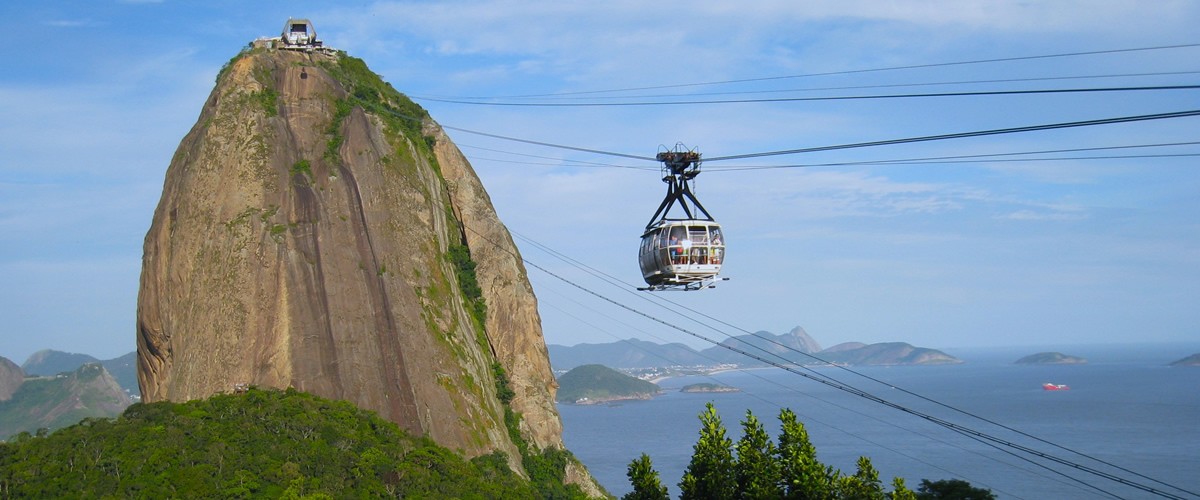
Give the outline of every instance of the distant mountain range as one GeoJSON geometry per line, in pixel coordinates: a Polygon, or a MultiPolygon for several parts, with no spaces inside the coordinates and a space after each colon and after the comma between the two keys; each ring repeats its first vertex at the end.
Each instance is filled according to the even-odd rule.
{"type": "Polygon", "coordinates": [[[61,373],[73,372],[86,363],[101,363],[122,388],[132,395],[136,395],[140,392],[137,379],[136,352],[132,352],[110,360],[101,360],[86,354],[71,353],[47,349],[33,353],[21,366],[24,374],[32,376],[51,376],[61,373]]]}
{"type": "Polygon", "coordinates": [[[901,342],[866,344],[854,342],[839,344],[824,350],[799,326],[787,333],[778,335],[765,331],[728,338],[719,345],[698,351],[679,343],[661,344],[635,339],[599,344],[581,344],[574,346],[548,345],[552,366],[557,370],[569,370],[578,366],[596,364],[622,369],[633,369],[678,366],[698,366],[735,365],[743,367],[768,366],[767,362],[748,357],[739,350],[775,363],[785,361],[796,364],[821,364],[825,362],[853,365],[921,365],[962,363],[959,359],[934,349],[917,347],[901,342]]]}

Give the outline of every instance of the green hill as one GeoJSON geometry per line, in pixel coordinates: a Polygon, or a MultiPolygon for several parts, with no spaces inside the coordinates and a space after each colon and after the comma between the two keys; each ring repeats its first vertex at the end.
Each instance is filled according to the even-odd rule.
{"type": "Polygon", "coordinates": [[[0,496],[15,498],[169,498],[292,497],[535,498],[541,496],[528,481],[515,475],[499,453],[467,460],[427,439],[408,436],[398,426],[345,402],[330,401],[295,391],[267,391],[252,389],[245,394],[225,395],[180,404],[165,402],[132,405],[119,419],[89,419],[41,438],[20,434],[13,442],[0,444],[0,496]]]}
{"type": "Polygon", "coordinates": [[[626,399],[647,399],[661,391],[657,385],[624,374],[602,365],[593,364],[576,367],[558,378],[560,385],[556,400],[560,402],[585,404],[626,399]]]}
{"type": "Polygon", "coordinates": [[[1067,355],[1057,352],[1042,352],[1023,357],[1015,361],[1015,364],[1033,365],[1056,364],[1084,364],[1087,362],[1084,358],[1067,355]]]}
{"type": "Polygon", "coordinates": [[[9,400],[0,401],[0,440],[22,432],[34,432],[43,428],[52,430],[71,425],[90,417],[116,417],[131,404],[130,398],[100,363],[87,363],[70,372],[47,377],[34,377],[26,378],[9,400]]]}

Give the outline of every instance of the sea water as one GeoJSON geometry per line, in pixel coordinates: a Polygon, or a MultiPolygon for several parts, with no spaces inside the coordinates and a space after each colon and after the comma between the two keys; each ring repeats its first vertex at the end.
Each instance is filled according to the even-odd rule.
{"type": "Polygon", "coordinates": [[[1133,481],[1186,498],[1200,498],[1200,367],[1168,367],[1169,362],[1200,351],[1200,344],[1149,347],[1065,347],[1057,350],[1089,359],[1085,365],[1015,365],[1013,360],[1039,350],[946,350],[967,362],[955,366],[853,367],[854,372],[885,382],[881,384],[832,366],[803,372],[815,377],[828,376],[902,407],[896,410],[777,368],[756,369],[660,380],[663,394],[651,400],[588,406],[560,405],[565,443],[609,492],[619,496],[631,490],[626,473],[629,462],[646,452],[674,498],[699,434],[699,416],[708,401],[714,403],[732,440],[737,441],[746,412],[751,410],[777,441],[779,410],[790,407],[805,425],[821,462],[852,475],[858,456],[869,457],[889,490],[892,476],[901,476],[914,491],[922,479],[963,479],[978,487],[990,488],[999,498],[1158,498],[1153,493],[1075,469],[1076,463],[1116,478],[1133,481]],[[678,390],[688,384],[713,381],[741,389],[736,393],[683,393],[678,390]],[[984,435],[975,439],[908,412],[924,414],[984,435]],[[1068,391],[1044,391],[1042,383],[1068,384],[1068,391]]]}

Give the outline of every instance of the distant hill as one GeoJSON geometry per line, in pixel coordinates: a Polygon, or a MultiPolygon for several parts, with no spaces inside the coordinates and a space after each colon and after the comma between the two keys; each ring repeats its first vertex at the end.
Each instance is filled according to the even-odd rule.
{"type": "Polygon", "coordinates": [[[1015,361],[1014,364],[1033,365],[1062,364],[1084,364],[1088,361],[1084,358],[1066,355],[1058,352],[1041,352],[1023,357],[1015,361]]]}
{"type": "Polygon", "coordinates": [[[962,361],[941,351],[933,349],[916,347],[904,342],[889,342],[865,345],[855,348],[841,348],[831,351],[823,351],[817,355],[823,359],[833,363],[842,363],[852,365],[919,365],[958,364],[962,361]]]}
{"type": "Polygon", "coordinates": [[[135,395],[139,394],[139,388],[137,379],[136,352],[132,352],[110,360],[100,360],[90,355],[66,352],[47,349],[36,352],[27,359],[22,368],[27,375],[50,376],[62,373],[72,372],[87,363],[101,363],[109,373],[115,378],[119,385],[129,393],[135,395]]]}
{"type": "Polygon", "coordinates": [[[774,355],[779,355],[795,363],[804,364],[812,360],[795,353],[794,349],[804,353],[814,353],[821,350],[819,344],[807,334],[802,327],[797,326],[786,334],[776,335],[766,331],[759,331],[752,335],[743,335],[732,337],[721,342],[722,347],[716,346],[705,349],[700,353],[706,358],[712,360],[717,364],[762,365],[763,363],[753,361],[741,353],[728,349],[732,348],[758,355],[765,352],[774,355]]]}
{"type": "Polygon", "coordinates": [[[8,400],[17,390],[24,380],[25,376],[21,368],[10,360],[0,357],[0,402],[8,400]]]}
{"type": "Polygon", "coordinates": [[[548,348],[552,366],[557,370],[569,370],[579,366],[590,364],[600,364],[616,368],[642,368],[668,366],[688,366],[716,364],[688,346],[679,343],[661,344],[631,338],[631,339],[602,344],[581,344],[571,347],[549,344],[548,348]]]}
{"type": "Polygon", "coordinates": [[[1171,366],[1200,366],[1200,353],[1197,353],[1175,361],[1169,364],[1171,366]]]}
{"type": "Polygon", "coordinates": [[[137,377],[137,357],[135,351],[119,357],[108,360],[102,360],[101,362],[105,368],[114,378],[123,389],[130,393],[135,395],[139,394],[139,389],[137,377]]]}
{"type": "Polygon", "coordinates": [[[567,403],[589,404],[626,399],[648,399],[660,391],[658,385],[623,374],[605,366],[593,364],[576,367],[558,378],[560,387],[556,398],[558,402],[567,403]]]}
{"type": "Polygon", "coordinates": [[[99,362],[100,360],[90,355],[74,353],[46,349],[33,353],[21,367],[27,375],[36,376],[52,376],[60,373],[73,372],[85,364],[99,362]]]}
{"type": "MultiPolygon", "coordinates": [[[[723,341],[722,345],[758,355],[767,356],[764,351],[772,354],[768,359],[777,360],[776,354],[795,364],[819,364],[819,360],[856,365],[917,365],[962,363],[959,359],[937,350],[913,346],[902,342],[877,343],[869,345],[857,342],[842,343],[824,350],[799,326],[785,334],[775,335],[762,330],[754,334],[732,337],[723,341]]],[[[620,369],[657,368],[676,366],[713,366],[727,364],[749,367],[768,366],[764,363],[724,347],[714,346],[698,352],[685,345],[676,343],[665,345],[634,339],[605,344],[581,344],[571,347],[548,345],[552,365],[560,371],[588,364],[600,364],[620,369]]]]}
{"type": "Polygon", "coordinates": [[[740,392],[740,389],[730,386],[713,383],[698,383],[684,386],[680,390],[680,392],[689,393],[723,393],[740,392]]]}
{"type": "Polygon", "coordinates": [[[55,429],[74,424],[88,417],[115,417],[132,403],[129,397],[100,363],[88,363],[71,372],[51,376],[25,379],[9,400],[0,402],[0,439],[5,439],[21,432],[35,432],[41,428],[55,429]]]}

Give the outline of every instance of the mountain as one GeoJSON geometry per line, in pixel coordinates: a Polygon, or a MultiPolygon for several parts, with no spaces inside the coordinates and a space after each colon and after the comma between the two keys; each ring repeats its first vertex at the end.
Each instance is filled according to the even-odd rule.
{"type": "Polygon", "coordinates": [[[1197,353],[1175,361],[1169,364],[1171,366],[1200,366],[1200,353],[1197,353]]]}
{"type": "Polygon", "coordinates": [[[105,368],[113,377],[123,389],[132,394],[139,394],[139,389],[137,375],[137,355],[135,351],[116,358],[100,361],[105,368]]]}
{"type": "MultiPolygon", "coordinates": [[[[238,385],[296,389],[370,409],[407,430],[474,457],[502,451],[515,471],[522,469],[521,452],[563,448],[561,422],[554,404],[555,382],[542,336],[535,298],[518,250],[468,161],[429,114],[368,69],[364,61],[339,53],[274,50],[257,42],[224,67],[192,130],[183,138],[166,171],[162,195],[145,239],[137,312],[137,366],[143,401],[187,401],[234,390],[238,385]]],[[[581,465],[576,474],[581,484],[591,482],[581,465]]]]}
{"type": "Polygon", "coordinates": [[[723,363],[745,365],[765,365],[765,363],[755,362],[749,359],[743,354],[729,349],[733,348],[756,355],[776,355],[781,356],[793,362],[803,364],[812,360],[796,354],[797,350],[803,353],[814,353],[821,350],[819,344],[809,336],[802,327],[797,326],[786,334],[774,335],[766,331],[759,331],[752,335],[742,335],[729,338],[720,343],[723,347],[715,346],[701,351],[702,356],[719,364],[723,363]]]}
{"type": "Polygon", "coordinates": [[[0,402],[7,401],[18,389],[24,381],[25,375],[21,368],[13,362],[6,358],[0,357],[0,402]]]}
{"type": "Polygon", "coordinates": [[[858,346],[836,346],[836,350],[823,351],[817,355],[827,361],[834,363],[842,363],[852,365],[921,365],[958,364],[962,361],[939,350],[917,347],[901,342],[887,342],[858,346]]]}
{"type": "Polygon", "coordinates": [[[26,379],[8,401],[0,402],[0,438],[6,438],[21,432],[34,432],[42,428],[52,430],[74,424],[88,417],[112,418],[118,415],[132,403],[129,397],[100,363],[88,363],[68,373],[26,379]]]}
{"type": "Polygon", "coordinates": [[[109,360],[101,360],[89,355],[45,349],[37,352],[30,356],[22,367],[27,374],[32,375],[49,376],[77,370],[82,365],[90,363],[101,363],[105,368],[117,381],[120,386],[131,394],[136,394],[139,390],[137,379],[136,352],[131,352],[125,355],[109,360]]]}
{"type": "Polygon", "coordinates": [[[85,364],[101,361],[89,355],[44,349],[31,355],[21,367],[27,375],[52,376],[59,373],[72,372],[85,364]]]}
{"type": "Polygon", "coordinates": [[[713,347],[698,352],[682,344],[670,344],[664,345],[633,339],[604,344],[582,344],[570,346],[549,345],[551,358],[556,369],[568,369],[587,364],[600,364],[621,369],[651,368],[677,366],[713,366],[727,364],[749,367],[769,366],[768,364],[727,348],[731,347],[778,362],[780,357],[797,364],[820,364],[818,360],[857,365],[921,365],[962,363],[959,359],[937,350],[917,347],[901,342],[880,343],[869,345],[857,342],[842,343],[824,350],[799,326],[784,334],[777,335],[764,331],[730,338],[713,347]],[[801,353],[814,354],[810,358],[801,353]]]}
{"type": "Polygon", "coordinates": [[[593,404],[617,400],[636,399],[648,399],[661,391],[657,385],[624,374],[602,365],[593,364],[576,367],[559,377],[558,401],[564,403],[593,404]]]}
{"type": "Polygon", "coordinates": [[[1033,365],[1056,364],[1084,364],[1088,361],[1083,358],[1067,355],[1057,352],[1040,352],[1023,357],[1013,362],[1016,364],[1033,365]]]}
{"type": "Polygon", "coordinates": [[[688,346],[679,343],[661,344],[631,338],[613,343],[597,344],[580,344],[570,347],[555,345],[548,345],[552,365],[558,370],[569,370],[582,365],[593,364],[600,360],[604,365],[619,368],[639,368],[661,366],[689,366],[710,364],[710,361],[688,346]]]}

